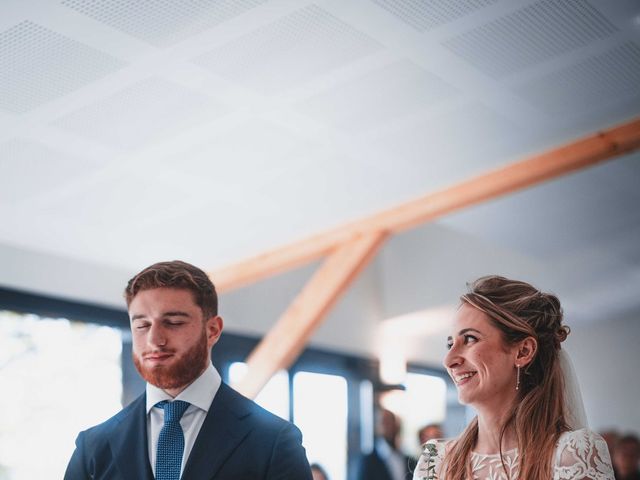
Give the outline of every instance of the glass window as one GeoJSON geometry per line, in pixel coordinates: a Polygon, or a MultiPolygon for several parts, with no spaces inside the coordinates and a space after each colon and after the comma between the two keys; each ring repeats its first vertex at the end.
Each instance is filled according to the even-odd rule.
{"type": "MultiPolygon", "coordinates": [[[[286,420],[289,420],[289,411],[290,407],[289,400],[289,377],[287,371],[281,370],[274,375],[254,400],[262,407],[286,420]]],[[[247,371],[247,365],[243,362],[234,362],[229,367],[228,375],[229,381],[232,386],[238,383],[243,378],[247,371]]]]}
{"type": "Polygon", "coordinates": [[[318,463],[324,467],[332,480],[342,480],[346,479],[347,457],[347,418],[348,412],[347,381],[343,376],[306,372],[299,372],[294,375],[293,381],[294,409],[294,421],[303,433],[303,442],[306,449],[308,458],[311,463],[318,463]]]}
{"type": "Polygon", "coordinates": [[[404,451],[411,455],[417,455],[420,450],[418,438],[418,430],[425,425],[432,423],[443,423],[446,416],[447,389],[446,383],[442,378],[430,375],[414,373],[407,373],[405,381],[406,390],[391,392],[384,398],[383,406],[399,415],[402,420],[402,446],[404,451]]]}
{"type": "Polygon", "coordinates": [[[61,319],[50,319],[0,310],[0,369],[3,394],[3,407],[0,411],[0,479],[29,480],[40,478],[62,478],[68,461],[73,451],[75,438],[80,431],[105,420],[121,409],[122,382],[121,359],[122,344],[120,331],[112,328],[61,319]]]}
{"type": "Polygon", "coordinates": [[[374,444],[375,427],[374,408],[374,395],[372,382],[368,380],[363,380],[360,384],[360,433],[361,443],[360,448],[361,452],[369,452],[373,450],[374,444]]]}

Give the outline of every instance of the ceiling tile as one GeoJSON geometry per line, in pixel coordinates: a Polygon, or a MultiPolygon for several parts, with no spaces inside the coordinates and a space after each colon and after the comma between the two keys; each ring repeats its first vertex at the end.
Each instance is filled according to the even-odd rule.
{"type": "Polygon", "coordinates": [[[512,159],[518,144],[522,141],[524,133],[521,128],[489,107],[478,103],[464,105],[446,113],[425,119],[401,130],[381,134],[371,142],[374,147],[385,153],[388,158],[394,158],[383,166],[388,170],[388,190],[414,192],[410,195],[426,193],[464,179],[512,159]]]}
{"type": "Polygon", "coordinates": [[[124,67],[124,62],[107,54],[30,21],[24,21],[0,33],[0,110],[16,113],[25,113],[47,102],[61,97],[124,67]]]}
{"type": "Polygon", "coordinates": [[[18,202],[37,195],[46,195],[48,191],[61,188],[69,182],[75,179],[98,169],[101,165],[54,150],[37,142],[20,139],[13,139],[0,144],[0,204],[11,207],[18,202]]]}
{"type": "Polygon", "coordinates": [[[268,25],[196,58],[194,62],[211,72],[263,93],[271,93],[285,90],[361,58],[380,49],[380,44],[373,39],[319,7],[311,5],[294,12],[268,25]]]}
{"type": "Polygon", "coordinates": [[[267,0],[204,0],[183,2],[160,0],[130,1],[112,0],[64,0],[62,4],[109,26],[159,47],[171,45],[241,14],[265,2],[267,0]]]}
{"type": "Polygon", "coordinates": [[[522,70],[559,55],[584,46],[596,40],[609,37],[618,29],[596,9],[586,1],[564,0],[541,0],[505,16],[491,21],[443,42],[444,46],[490,76],[501,77],[522,70]]]}
{"type": "Polygon", "coordinates": [[[613,102],[632,101],[636,103],[636,107],[640,107],[640,47],[631,41],[575,64],[567,67],[540,78],[536,78],[514,88],[518,94],[533,105],[550,114],[574,114],[603,107],[613,102]]]}
{"type": "Polygon", "coordinates": [[[125,225],[133,226],[144,224],[149,217],[161,215],[181,208],[186,209],[191,203],[193,197],[200,195],[201,192],[193,191],[185,184],[177,181],[165,172],[158,169],[148,170],[146,173],[125,167],[111,172],[55,198],[40,207],[42,213],[46,213],[51,221],[73,224],[79,222],[83,225],[82,229],[91,232],[99,232],[104,225],[120,228],[125,225]]]}
{"type": "Polygon", "coordinates": [[[455,1],[447,0],[433,0],[429,1],[419,0],[371,0],[418,31],[423,32],[428,31],[439,26],[458,19],[468,14],[486,6],[493,4],[499,0],[459,0],[455,1]]]}
{"type": "Polygon", "coordinates": [[[126,150],[141,147],[154,140],[159,140],[167,136],[176,135],[183,129],[198,123],[212,120],[227,113],[227,108],[208,97],[181,85],[159,78],[150,78],[133,85],[117,93],[62,117],[52,123],[56,127],[99,142],[112,147],[126,150]]]}
{"type": "Polygon", "coordinates": [[[305,156],[310,146],[305,140],[297,136],[294,132],[264,120],[254,119],[242,123],[235,128],[218,134],[208,134],[206,142],[194,145],[186,150],[163,159],[159,159],[159,163],[209,182],[212,188],[238,192],[275,179],[286,174],[287,169],[300,162],[300,158],[305,156]],[[294,151],[299,154],[292,158],[294,151]]]}
{"type": "MultiPolygon", "coordinates": [[[[574,174],[567,177],[542,184],[451,215],[440,222],[498,245],[502,245],[525,254],[541,258],[562,258],[582,249],[595,249],[613,255],[617,254],[616,250],[609,251],[608,244],[623,247],[625,242],[631,242],[637,259],[639,242],[636,234],[640,229],[640,209],[627,207],[631,205],[640,205],[640,190],[636,187],[640,182],[640,154],[635,153],[574,174]]],[[[634,255],[627,245],[625,258],[631,259],[634,255]]]]}
{"type": "Polygon", "coordinates": [[[435,75],[406,60],[402,60],[335,87],[300,103],[297,107],[301,112],[328,123],[341,130],[358,131],[386,123],[396,118],[423,110],[449,98],[457,93],[456,89],[435,75]]]}

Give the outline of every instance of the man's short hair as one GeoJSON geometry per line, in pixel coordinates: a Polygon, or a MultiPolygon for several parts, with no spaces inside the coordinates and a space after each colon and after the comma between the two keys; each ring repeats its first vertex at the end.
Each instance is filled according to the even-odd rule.
{"type": "Polygon", "coordinates": [[[190,291],[193,295],[195,303],[200,307],[206,320],[218,314],[218,300],[214,286],[207,274],[200,269],[186,262],[175,260],[174,261],[160,262],[146,268],[129,280],[124,295],[128,307],[134,297],[141,291],[159,288],[183,289],[190,291]]]}

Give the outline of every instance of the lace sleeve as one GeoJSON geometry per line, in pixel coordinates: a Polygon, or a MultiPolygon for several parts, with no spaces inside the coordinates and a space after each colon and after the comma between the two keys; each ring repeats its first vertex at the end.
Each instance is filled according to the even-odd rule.
{"type": "Polygon", "coordinates": [[[581,429],[576,431],[566,432],[560,437],[556,451],[554,471],[554,480],[614,480],[614,476],[610,458],[606,443],[599,435],[587,429],[581,429]]]}
{"type": "Polygon", "coordinates": [[[439,440],[430,440],[423,446],[423,450],[418,460],[418,463],[414,472],[413,480],[436,480],[440,478],[440,469],[444,455],[446,442],[439,440]]]}

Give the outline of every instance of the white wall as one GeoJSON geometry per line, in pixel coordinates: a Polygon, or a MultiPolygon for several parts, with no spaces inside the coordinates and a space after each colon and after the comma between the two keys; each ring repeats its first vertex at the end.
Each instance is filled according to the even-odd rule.
{"type": "Polygon", "coordinates": [[[623,431],[631,430],[640,435],[640,383],[639,379],[640,365],[640,317],[631,317],[625,319],[606,321],[602,323],[577,324],[567,320],[572,327],[572,331],[565,343],[567,350],[571,356],[581,385],[590,427],[595,430],[614,428],[623,431]]]}
{"type": "Polygon", "coordinates": [[[136,271],[129,272],[97,263],[90,263],[36,251],[0,244],[0,287],[3,287],[76,301],[119,308],[124,308],[123,292],[127,282],[136,271]]]}
{"type": "MultiPolygon", "coordinates": [[[[327,317],[313,334],[309,344],[315,347],[359,355],[370,356],[375,354],[375,328],[382,316],[378,282],[377,262],[373,261],[361,274],[330,311],[327,317]]],[[[230,332],[260,336],[266,333],[285,311],[320,266],[319,261],[310,265],[282,274],[269,279],[220,296],[220,313],[225,320],[225,329],[230,332]]]]}

